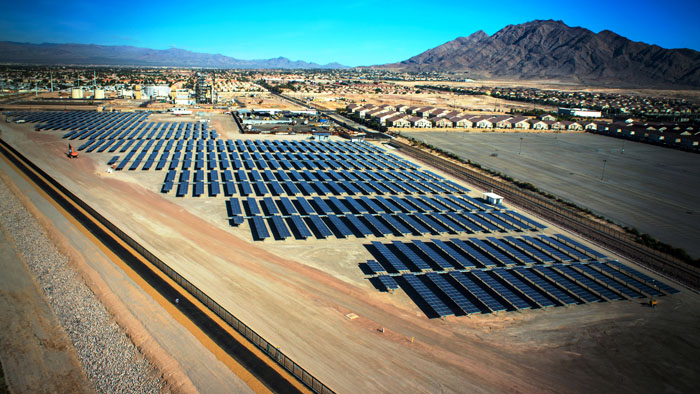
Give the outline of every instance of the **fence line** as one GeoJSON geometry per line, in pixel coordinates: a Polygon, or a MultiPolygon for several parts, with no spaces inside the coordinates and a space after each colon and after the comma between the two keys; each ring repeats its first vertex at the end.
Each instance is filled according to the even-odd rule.
{"type": "Polygon", "coordinates": [[[189,281],[124,232],[85,202],[74,194],[4,141],[0,140],[0,148],[10,152],[24,162],[19,164],[28,167],[42,177],[55,188],[65,195],[75,204],[82,208],[124,242],[135,250],[167,276],[177,283],[214,313],[266,354],[271,359],[290,373],[314,392],[324,394],[335,394],[332,390],[287,356],[224,308],[189,281]]]}

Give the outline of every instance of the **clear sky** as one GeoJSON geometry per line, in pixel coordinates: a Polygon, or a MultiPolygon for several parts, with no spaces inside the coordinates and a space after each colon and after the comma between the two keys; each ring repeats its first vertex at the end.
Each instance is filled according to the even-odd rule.
{"type": "Polygon", "coordinates": [[[666,48],[691,48],[700,51],[700,1],[592,0],[579,2],[556,0],[528,1],[484,1],[410,0],[396,1],[312,0],[301,2],[260,0],[256,1],[211,1],[203,4],[195,1],[70,1],[1,0],[4,4],[0,17],[0,40],[39,43],[87,43],[107,45],[128,45],[158,49],[174,47],[200,52],[217,53],[241,59],[258,59],[282,56],[295,60],[304,60],[323,64],[335,61],[350,66],[380,64],[403,60],[458,37],[482,30],[490,35],[509,24],[516,24],[538,19],[554,19],[563,21],[570,26],[581,26],[596,32],[607,29],[633,40],[656,44],[666,48]]]}

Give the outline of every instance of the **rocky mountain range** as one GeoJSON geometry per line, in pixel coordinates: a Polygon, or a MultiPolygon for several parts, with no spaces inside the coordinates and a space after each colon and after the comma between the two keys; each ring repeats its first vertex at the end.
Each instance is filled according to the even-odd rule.
{"type": "Polygon", "coordinates": [[[4,41],[0,43],[0,63],[9,64],[93,65],[110,66],[161,66],[184,67],[227,68],[255,68],[296,69],[333,68],[346,68],[342,65],[337,63],[331,63],[324,65],[302,61],[293,61],[283,57],[255,60],[242,60],[218,54],[199,53],[175,48],[163,50],[151,49],[128,46],[111,46],[84,44],[53,44],[49,43],[39,44],[20,43],[4,41]]]}
{"type": "Polygon", "coordinates": [[[429,50],[402,62],[384,65],[378,67],[400,69],[408,71],[443,71],[464,72],[470,79],[495,78],[529,80],[555,80],[600,85],[647,87],[671,86],[700,87],[700,52],[689,49],[667,49],[654,45],[632,41],[608,30],[595,33],[582,27],[570,27],[560,21],[546,20],[537,20],[527,23],[508,26],[490,36],[480,30],[466,37],[461,37],[429,50]]]}

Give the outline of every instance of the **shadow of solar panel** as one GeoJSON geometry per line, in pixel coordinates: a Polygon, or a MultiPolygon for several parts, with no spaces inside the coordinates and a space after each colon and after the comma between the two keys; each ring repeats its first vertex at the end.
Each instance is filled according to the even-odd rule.
{"type": "Polygon", "coordinates": [[[258,216],[255,216],[248,220],[252,231],[253,239],[257,241],[261,241],[266,239],[270,237],[268,230],[262,217],[258,216]]]}

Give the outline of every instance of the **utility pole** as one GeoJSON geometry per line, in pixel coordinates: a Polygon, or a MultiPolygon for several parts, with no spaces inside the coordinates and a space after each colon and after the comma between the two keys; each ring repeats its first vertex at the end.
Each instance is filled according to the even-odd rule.
{"type": "Polygon", "coordinates": [[[53,92],[53,80],[52,71],[50,74],[50,82],[51,92],[53,92]]]}
{"type": "Polygon", "coordinates": [[[523,139],[525,138],[521,137],[520,138],[520,144],[519,155],[521,155],[522,149],[523,139]]]}
{"type": "Polygon", "coordinates": [[[605,158],[603,161],[603,167],[601,176],[601,180],[604,180],[604,176],[606,167],[606,163],[607,161],[605,158]]]}

